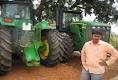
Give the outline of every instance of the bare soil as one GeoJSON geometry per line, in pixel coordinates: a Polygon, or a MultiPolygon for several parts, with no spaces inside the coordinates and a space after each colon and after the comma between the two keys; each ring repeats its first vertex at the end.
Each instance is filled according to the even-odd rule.
{"type": "MultiPolygon", "coordinates": [[[[80,80],[81,65],[80,61],[80,57],[76,56],[77,57],[73,57],[71,61],[67,63],[60,64],[54,67],[49,67],[51,68],[43,66],[42,65],[38,67],[34,67],[30,68],[24,66],[22,62],[18,60],[19,61],[15,61],[14,65],[13,63],[13,67],[12,69],[7,75],[1,76],[0,75],[0,80],[80,80]]],[[[118,60],[117,63],[116,63],[113,65],[107,68],[105,75],[105,79],[103,80],[118,80],[117,75],[118,77],[118,60]]]]}

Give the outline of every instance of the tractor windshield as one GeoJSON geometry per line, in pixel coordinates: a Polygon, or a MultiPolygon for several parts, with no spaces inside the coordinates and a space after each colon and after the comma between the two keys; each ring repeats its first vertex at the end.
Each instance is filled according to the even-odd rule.
{"type": "Polygon", "coordinates": [[[63,23],[67,24],[75,21],[79,21],[80,20],[80,16],[77,14],[69,13],[65,13],[63,14],[64,18],[63,16],[64,20],[63,18],[63,23]]]}
{"type": "MultiPolygon", "coordinates": [[[[64,24],[62,26],[67,29],[68,28],[69,28],[71,22],[79,21],[80,19],[80,18],[79,14],[76,14],[65,12],[63,14],[62,24],[64,24]]],[[[63,30],[64,30],[64,29],[63,28],[63,30]]]]}
{"type": "Polygon", "coordinates": [[[20,4],[3,4],[1,7],[1,15],[4,17],[17,18],[23,19],[21,18],[26,19],[30,19],[30,13],[29,6],[20,4]]]}

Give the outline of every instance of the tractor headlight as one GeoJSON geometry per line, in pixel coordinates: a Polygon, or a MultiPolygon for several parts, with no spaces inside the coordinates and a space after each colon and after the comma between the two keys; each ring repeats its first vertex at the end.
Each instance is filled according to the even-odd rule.
{"type": "Polygon", "coordinates": [[[22,29],[25,30],[31,30],[31,28],[32,24],[30,23],[27,24],[25,23],[22,24],[22,29]]]}
{"type": "Polygon", "coordinates": [[[93,26],[92,29],[96,29],[97,28],[93,26]]]}
{"type": "Polygon", "coordinates": [[[100,29],[102,27],[97,27],[97,29],[100,29]]]}

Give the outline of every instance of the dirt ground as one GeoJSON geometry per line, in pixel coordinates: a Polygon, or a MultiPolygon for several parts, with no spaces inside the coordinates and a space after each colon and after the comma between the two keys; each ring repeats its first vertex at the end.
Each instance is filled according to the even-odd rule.
{"type": "MultiPolygon", "coordinates": [[[[57,66],[49,68],[44,66],[29,68],[25,67],[21,62],[18,62],[13,65],[12,71],[8,73],[8,74],[4,76],[0,76],[0,80],[80,80],[80,75],[81,67],[80,58],[78,57],[73,57],[71,61],[67,63],[57,65],[57,66]]],[[[117,63],[116,63],[113,65],[107,68],[107,70],[105,74],[105,79],[103,80],[118,80],[118,70],[117,65],[118,67],[118,60],[117,63]]]]}

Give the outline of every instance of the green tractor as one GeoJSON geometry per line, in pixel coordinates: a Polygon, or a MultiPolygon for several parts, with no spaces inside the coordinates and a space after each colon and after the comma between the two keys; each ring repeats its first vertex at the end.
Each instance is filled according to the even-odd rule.
{"type": "Polygon", "coordinates": [[[91,34],[93,29],[96,29],[101,30],[102,34],[102,40],[107,41],[105,42],[109,42],[110,36],[111,26],[108,24],[100,22],[90,21],[82,21],[80,20],[80,16],[78,16],[82,13],[80,12],[74,11],[65,9],[60,7],[57,7],[56,12],[57,12],[56,16],[57,16],[56,20],[57,18],[57,25],[56,29],[60,32],[64,32],[70,36],[73,41],[73,47],[74,47],[73,51],[81,51],[82,48],[85,42],[91,40],[91,34]]]}
{"type": "Polygon", "coordinates": [[[41,63],[47,66],[53,66],[60,62],[64,62],[69,60],[73,51],[73,45],[72,40],[68,34],[63,32],[58,32],[60,31],[56,30],[56,25],[55,27],[51,25],[46,21],[44,21],[44,20],[36,24],[35,23],[33,7],[31,0],[0,0],[0,7],[1,11],[0,16],[0,55],[0,74],[6,74],[11,69],[12,65],[12,58],[13,54],[20,55],[27,66],[39,66],[40,64],[41,63]]]}
{"type": "Polygon", "coordinates": [[[107,41],[109,40],[110,32],[110,26],[106,24],[102,23],[92,22],[88,22],[78,21],[78,19],[75,19],[78,17],[79,13],[73,11],[65,10],[62,9],[57,7],[56,15],[56,19],[53,23],[43,20],[41,22],[35,23],[35,15],[33,9],[33,5],[31,1],[32,0],[0,0],[0,10],[1,8],[0,17],[0,74],[5,74],[10,71],[10,70],[12,66],[12,58],[13,54],[20,55],[23,60],[27,66],[31,67],[34,66],[38,66],[41,64],[40,63],[45,65],[48,66],[54,66],[59,63],[64,62],[66,62],[70,60],[73,52],[75,50],[81,50],[82,47],[85,42],[89,40],[91,35],[91,31],[94,27],[94,29],[100,28],[104,31],[103,40],[107,41]]]}

